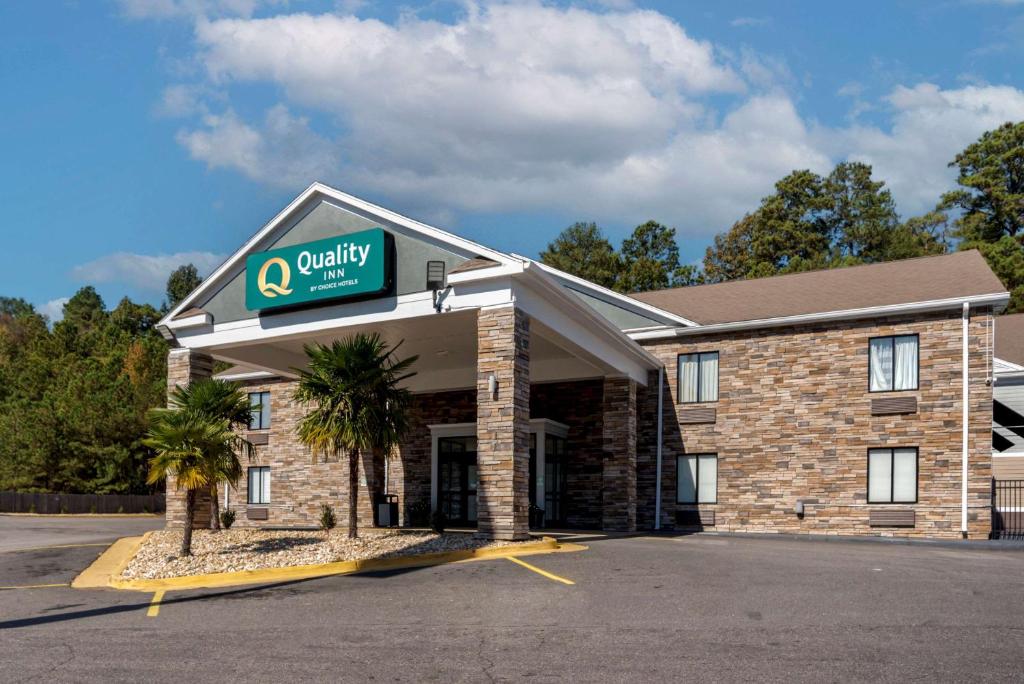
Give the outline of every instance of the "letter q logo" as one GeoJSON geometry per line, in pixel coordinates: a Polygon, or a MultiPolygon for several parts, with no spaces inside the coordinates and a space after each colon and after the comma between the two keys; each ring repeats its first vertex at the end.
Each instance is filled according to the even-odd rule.
{"type": "Polygon", "coordinates": [[[288,288],[290,280],[290,268],[285,260],[279,257],[274,257],[266,261],[259,270],[257,285],[260,293],[269,298],[273,298],[279,295],[286,295],[291,294],[293,290],[288,288]],[[272,282],[267,283],[267,274],[271,266],[275,264],[279,266],[281,271],[280,282],[276,283],[272,282]]]}

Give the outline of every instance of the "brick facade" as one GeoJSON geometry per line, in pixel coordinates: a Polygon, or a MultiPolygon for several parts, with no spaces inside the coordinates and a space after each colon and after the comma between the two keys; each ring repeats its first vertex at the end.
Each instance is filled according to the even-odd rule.
{"type": "Polygon", "coordinates": [[[530,414],[529,349],[530,333],[528,316],[519,309],[510,307],[480,310],[477,321],[477,461],[479,477],[477,496],[479,534],[500,539],[520,539],[529,536],[529,423],[530,414]],[[493,395],[490,386],[492,377],[497,379],[497,390],[493,395]]]}
{"type": "MultiPolygon", "coordinates": [[[[961,492],[961,319],[957,312],[931,315],[757,330],[646,343],[647,348],[665,364],[663,475],[663,524],[673,524],[679,510],[714,511],[716,531],[904,535],[954,538],[960,536],[961,492]],[[868,339],[876,335],[919,334],[919,390],[910,392],[868,393],[868,339]],[[879,447],[918,447],[918,504],[867,504],[867,451],[879,447]],[[681,414],[695,405],[677,403],[677,355],[699,351],[719,351],[719,401],[704,406],[716,409],[715,423],[682,424],[681,414]],[[676,504],[677,455],[711,453],[718,455],[718,503],[698,506],[676,504]],[[917,412],[907,415],[871,415],[871,399],[896,395],[917,398],[917,412]],[[914,510],[917,524],[912,528],[870,527],[869,510],[914,510]],[[806,504],[803,520],[793,512],[798,499],[806,504]]],[[[990,313],[975,311],[970,318],[969,537],[986,538],[990,529],[990,492],[991,388],[987,385],[990,313]]],[[[653,382],[643,394],[639,464],[642,522],[653,523],[657,379],[652,373],[653,382]]]]}
{"type": "MultiPolygon", "coordinates": [[[[193,380],[211,377],[213,367],[213,358],[206,354],[187,349],[171,349],[168,354],[167,365],[168,369],[167,380],[168,395],[178,386],[186,386],[193,380]]],[[[165,519],[168,527],[185,527],[185,492],[176,488],[175,477],[169,476],[166,483],[166,506],[165,519]]],[[[193,521],[193,529],[210,527],[211,505],[209,491],[197,491],[193,521]]]]}
{"type": "MultiPolygon", "coordinates": [[[[673,528],[680,511],[714,512],[714,530],[730,531],[959,537],[960,519],[961,319],[956,313],[935,314],[703,335],[644,343],[666,366],[663,394],[662,528],[673,528]],[[891,334],[919,334],[919,390],[908,392],[868,393],[868,338],[891,334]],[[919,451],[917,504],[867,504],[867,449],[877,447],[916,447],[919,451]],[[696,351],[719,351],[719,401],[701,405],[677,404],[677,356],[696,351]],[[717,504],[676,504],[677,456],[702,453],[718,455],[717,504]],[[881,510],[913,510],[917,520],[913,528],[870,527],[869,514],[881,510]],[[871,415],[871,400],[896,396],[916,398],[916,414],[871,415]],[[692,408],[714,408],[714,422],[690,424],[683,417],[692,408]],[[794,514],[797,500],[806,504],[803,519],[794,514]]],[[[529,418],[547,418],[569,425],[566,516],[569,526],[623,530],[654,527],[658,372],[651,372],[646,388],[621,377],[529,385],[529,318],[510,307],[481,312],[478,324],[479,363],[477,388],[414,395],[407,442],[387,459],[388,491],[399,498],[401,519],[407,524],[409,504],[431,501],[431,425],[461,423],[478,422],[481,530],[493,535],[520,536],[527,530],[529,418]],[[498,379],[498,399],[489,394],[488,379],[492,372],[498,379]]],[[[238,511],[237,526],[315,527],[322,502],[333,504],[340,523],[348,512],[345,456],[325,462],[298,443],[294,432],[303,411],[293,400],[294,381],[276,379],[245,382],[247,391],[270,391],[272,423],[252,465],[271,466],[271,500],[265,521],[248,519],[245,478],[230,495],[230,506],[238,511]]],[[[987,387],[990,313],[974,311],[970,320],[970,433],[969,529],[971,538],[984,538],[989,531],[991,388],[987,387]]],[[[176,349],[169,357],[169,386],[210,373],[208,356],[176,349]]],[[[360,524],[371,524],[370,485],[384,476],[379,470],[367,481],[364,462],[360,496],[360,524]]],[[[169,525],[182,524],[184,498],[175,495],[171,484],[167,517],[169,525]]]]}
{"type": "Polygon", "coordinates": [[[602,529],[631,532],[637,529],[637,435],[636,404],[637,396],[636,383],[628,378],[605,378],[603,385],[603,466],[602,529]]]}

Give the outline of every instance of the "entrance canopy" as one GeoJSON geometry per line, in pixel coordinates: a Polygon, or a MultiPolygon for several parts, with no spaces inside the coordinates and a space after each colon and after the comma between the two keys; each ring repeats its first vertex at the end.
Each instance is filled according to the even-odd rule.
{"type": "Polygon", "coordinates": [[[680,323],[641,304],[594,286],[582,297],[580,281],[569,282],[531,260],[499,252],[411,220],[316,183],[257,234],[158,324],[163,334],[183,347],[284,377],[293,377],[306,363],[304,344],[324,343],[359,332],[378,332],[392,345],[403,342],[399,356],[420,355],[410,389],[424,392],[475,386],[478,356],[478,314],[485,310],[513,306],[530,318],[530,381],[534,383],[610,376],[627,377],[644,386],[659,362],[588,301],[603,296],[602,306],[616,308],[614,315],[663,323],[680,323]]]}

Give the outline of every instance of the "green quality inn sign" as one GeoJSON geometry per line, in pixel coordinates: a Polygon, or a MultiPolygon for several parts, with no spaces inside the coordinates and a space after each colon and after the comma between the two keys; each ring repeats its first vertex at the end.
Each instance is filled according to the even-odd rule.
{"type": "Polygon", "coordinates": [[[382,293],[388,288],[387,265],[388,260],[386,235],[381,227],[250,255],[246,261],[246,307],[251,310],[264,310],[321,300],[382,293]]]}

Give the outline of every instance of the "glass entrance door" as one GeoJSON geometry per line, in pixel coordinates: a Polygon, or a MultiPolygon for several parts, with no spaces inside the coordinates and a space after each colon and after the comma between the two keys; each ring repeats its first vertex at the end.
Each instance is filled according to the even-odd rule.
{"type": "Polygon", "coordinates": [[[550,526],[564,526],[566,522],[566,509],[567,487],[566,469],[567,463],[567,439],[558,436],[549,434],[545,436],[545,461],[544,488],[545,500],[544,504],[546,524],[550,526]]]}
{"type": "Polygon", "coordinates": [[[438,471],[439,475],[438,504],[451,525],[473,526],[477,521],[477,437],[467,436],[465,437],[443,437],[438,439],[438,471]]]}

